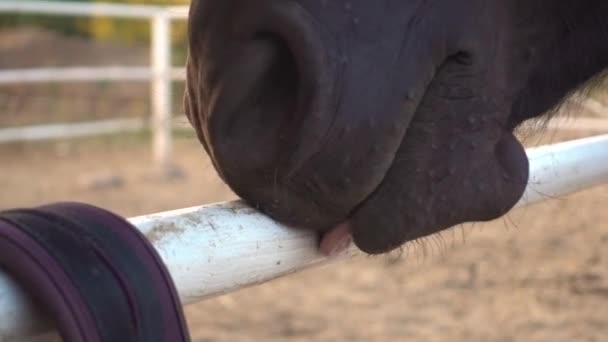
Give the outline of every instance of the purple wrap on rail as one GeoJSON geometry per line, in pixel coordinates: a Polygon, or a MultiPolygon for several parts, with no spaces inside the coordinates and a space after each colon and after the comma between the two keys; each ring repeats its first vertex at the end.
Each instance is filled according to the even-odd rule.
{"type": "Polygon", "coordinates": [[[12,274],[15,278],[40,304],[54,321],[64,341],[85,342],[112,342],[119,341],[148,342],[178,342],[190,340],[183,312],[175,286],[168,271],[157,252],[141,232],[124,219],[106,210],[81,203],[60,203],[31,209],[18,209],[0,212],[0,266],[12,274]]]}

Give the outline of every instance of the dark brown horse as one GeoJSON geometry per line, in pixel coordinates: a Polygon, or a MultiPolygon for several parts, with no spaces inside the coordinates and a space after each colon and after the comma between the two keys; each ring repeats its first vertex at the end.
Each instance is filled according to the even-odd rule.
{"type": "Polygon", "coordinates": [[[463,222],[491,220],[506,214],[521,196],[528,178],[528,165],[524,150],[512,132],[525,120],[545,117],[572,91],[588,85],[608,64],[608,1],[600,0],[263,0],[193,0],[189,25],[188,87],[185,102],[188,117],[221,177],[238,195],[278,221],[328,233],[323,244],[326,251],[351,237],[359,248],[370,254],[384,253],[412,240],[429,235],[463,222]]]}

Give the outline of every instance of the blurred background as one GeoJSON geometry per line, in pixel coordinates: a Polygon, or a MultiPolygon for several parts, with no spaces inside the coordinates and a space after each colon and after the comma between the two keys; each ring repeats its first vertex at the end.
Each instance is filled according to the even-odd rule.
{"type": "MultiPolygon", "coordinates": [[[[24,0],[1,0],[0,5],[0,209],[62,201],[81,201],[104,207],[126,217],[233,199],[235,195],[219,180],[183,114],[182,103],[186,39],[187,0],[80,0],[38,3],[24,0]],[[152,6],[171,6],[161,11],[152,6]]],[[[608,187],[601,187],[516,211],[493,223],[462,225],[440,235],[404,247],[402,252],[380,257],[363,258],[304,272],[186,308],[194,341],[573,341],[601,341],[608,333],[608,187]]],[[[533,125],[519,132],[528,147],[608,132],[608,95],[602,88],[566,103],[567,114],[542,131],[533,125]]]]}

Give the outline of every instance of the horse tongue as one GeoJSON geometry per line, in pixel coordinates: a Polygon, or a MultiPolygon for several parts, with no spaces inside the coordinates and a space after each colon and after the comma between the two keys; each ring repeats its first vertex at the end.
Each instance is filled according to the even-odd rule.
{"type": "Polygon", "coordinates": [[[338,225],[323,235],[321,239],[320,248],[321,253],[325,255],[330,257],[339,254],[345,250],[349,247],[352,241],[350,225],[346,222],[338,225]]]}

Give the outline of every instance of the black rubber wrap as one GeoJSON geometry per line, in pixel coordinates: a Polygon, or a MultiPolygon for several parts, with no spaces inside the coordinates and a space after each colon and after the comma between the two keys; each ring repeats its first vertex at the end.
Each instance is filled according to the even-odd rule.
{"type": "Polygon", "coordinates": [[[186,322],[175,284],[160,256],[144,235],[125,219],[107,210],[82,203],[56,203],[35,208],[7,210],[0,213],[0,265],[3,271],[9,272],[20,285],[37,300],[57,324],[57,329],[65,342],[173,342],[190,341],[186,322]]]}

